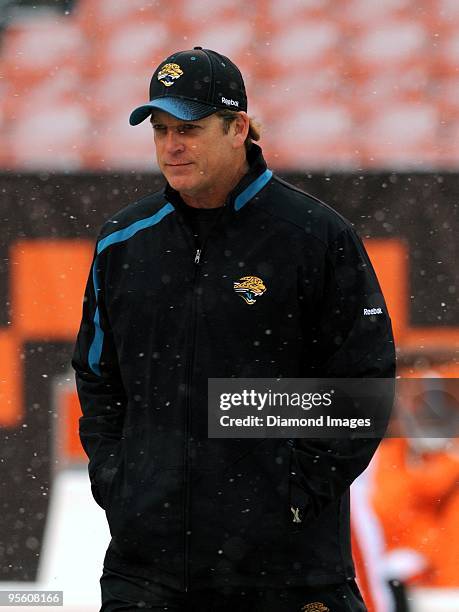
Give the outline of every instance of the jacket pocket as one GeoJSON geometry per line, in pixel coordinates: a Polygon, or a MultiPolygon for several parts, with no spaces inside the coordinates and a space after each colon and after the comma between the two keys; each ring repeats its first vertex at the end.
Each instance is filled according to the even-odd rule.
{"type": "Polygon", "coordinates": [[[256,445],[254,449],[226,467],[217,478],[217,489],[216,493],[217,515],[220,520],[220,527],[226,535],[226,539],[237,538],[243,539],[248,546],[255,545],[268,548],[272,542],[279,540],[286,529],[286,510],[288,503],[289,452],[283,440],[275,439],[266,439],[263,444],[256,445]]]}
{"type": "Polygon", "coordinates": [[[177,550],[177,542],[183,539],[183,471],[174,469],[161,469],[140,471],[128,470],[124,464],[111,484],[106,500],[106,514],[112,537],[112,547],[127,560],[144,563],[163,556],[172,546],[175,554],[177,550]]]}
{"type": "Polygon", "coordinates": [[[91,480],[91,488],[95,501],[106,511],[107,501],[109,498],[110,491],[119,475],[119,471],[123,460],[122,454],[123,454],[122,440],[117,445],[116,449],[111,453],[105,463],[98,468],[91,480]]]}

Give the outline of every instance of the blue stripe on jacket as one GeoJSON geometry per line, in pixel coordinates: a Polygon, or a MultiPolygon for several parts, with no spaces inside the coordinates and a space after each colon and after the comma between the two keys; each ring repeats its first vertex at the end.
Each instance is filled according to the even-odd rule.
{"type": "MultiPolygon", "coordinates": [[[[115,232],[104,238],[98,243],[96,251],[97,254],[93,266],[93,283],[96,300],[96,304],[98,301],[98,295],[100,288],[97,273],[97,269],[98,257],[105,249],[114,244],[128,240],[140,231],[158,224],[163,218],[175,210],[171,203],[167,203],[156,213],[150,217],[135,222],[125,228],[115,232]]],[[[94,337],[89,350],[88,359],[90,368],[96,375],[101,376],[100,367],[100,361],[103,347],[104,333],[100,325],[100,319],[99,308],[97,305],[93,321],[95,330],[94,337]]]]}

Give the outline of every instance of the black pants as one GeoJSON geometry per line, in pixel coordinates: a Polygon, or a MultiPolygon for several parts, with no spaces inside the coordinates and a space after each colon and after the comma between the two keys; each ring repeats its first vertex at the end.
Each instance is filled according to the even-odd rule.
{"type": "Polygon", "coordinates": [[[113,612],[118,611],[133,612],[141,610],[150,610],[176,612],[326,612],[367,612],[355,581],[324,587],[296,587],[263,589],[235,587],[218,590],[211,589],[191,591],[186,593],[135,577],[123,575],[105,569],[101,578],[102,604],[100,612],[113,612]]]}

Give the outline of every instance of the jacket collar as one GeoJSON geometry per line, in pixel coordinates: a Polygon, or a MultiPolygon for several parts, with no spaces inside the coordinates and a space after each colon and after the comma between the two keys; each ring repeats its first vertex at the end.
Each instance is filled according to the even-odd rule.
{"type": "MultiPolygon", "coordinates": [[[[254,197],[268,183],[272,176],[272,171],[268,169],[260,147],[253,143],[247,154],[247,159],[249,166],[249,170],[242,178],[232,191],[228,195],[225,204],[226,208],[237,212],[254,197]]],[[[179,193],[167,183],[164,189],[165,198],[179,210],[183,210],[187,206],[182,199],[179,193]]]]}

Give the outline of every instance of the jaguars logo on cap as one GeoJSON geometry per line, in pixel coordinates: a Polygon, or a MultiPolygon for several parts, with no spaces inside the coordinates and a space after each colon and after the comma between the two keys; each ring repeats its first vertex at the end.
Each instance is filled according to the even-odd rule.
{"type": "Polygon", "coordinates": [[[163,83],[166,87],[172,86],[178,78],[179,78],[184,74],[181,68],[178,64],[170,63],[163,66],[160,70],[157,77],[159,81],[163,83]]]}
{"type": "Polygon", "coordinates": [[[255,303],[257,298],[264,294],[266,291],[266,287],[261,279],[255,276],[247,276],[239,279],[239,281],[234,282],[234,289],[236,293],[238,293],[247,304],[251,305],[255,303]]]}

